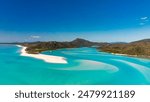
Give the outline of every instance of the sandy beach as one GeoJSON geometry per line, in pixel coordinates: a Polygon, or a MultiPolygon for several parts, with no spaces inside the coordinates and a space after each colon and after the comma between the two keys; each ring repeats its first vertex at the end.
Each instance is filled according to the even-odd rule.
{"type": "Polygon", "coordinates": [[[137,57],[139,55],[130,55],[126,54],[114,53],[110,53],[115,55],[126,56],[137,57]]]}
{"type": "Polygon", "coordinates": [[[29,54],[26,52],[26,48],[28,48],[23,46],[17,45],[18,47],[22,47],[21,52],[21,56],[24,56],[31,57],[43,60],[46,62],[51,63],[57,63],[66,64],[67,62],[64,57],[56,56],[51,55],[39,54],[29,54]]]}

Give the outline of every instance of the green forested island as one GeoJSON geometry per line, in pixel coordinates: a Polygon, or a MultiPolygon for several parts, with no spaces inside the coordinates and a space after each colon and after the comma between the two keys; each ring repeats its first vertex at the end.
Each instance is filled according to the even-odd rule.
{"type": "Polygon", "coordinates": [[[100,50],[107,52],[113,53],[124,54],[136,56],[145,57],[149,57],[150,55],[150,39],[143,39],[145,40],[141,40],[129,43],[124,43],[112,44],[108,44],[101,47],[100,46],[100,50]]]}
{"type": "Polygon", "coordinates": [[[111,53],[123,54],[132,55],[147,57],[149,57],[150,55],[150,39],[146,39],[138,41],[127,43],[113,43],[97,42],[93,42],[86,40],[78,38],[74,40],[69,42],[58,42],[54,41],[46,42],[41,42],[25,43],[20,44],[27,47],[26,51],[29,53],[33,54],[37,54],[43,51],[50,50],[54,50],[62,48],[69,48],[86,47],[97,47],[98,50],[111,53]]]}
{"type": "Polygon", "coordinates": [[[20,44],[27,47],[26,51],[29,53],[33,54],[37,54],[43,51],[50,50],[54,50],[62,48],[72,48],[85,47],[100,46],[108,44],[106,43],[101,43],[103,42],[97,43],[99,42],[93,42],[86,40],[78,38],[74,40],[69,42],[58,42],[54,41],[46,42],[38,42],[30,43],[26,43],[20,44]]]}

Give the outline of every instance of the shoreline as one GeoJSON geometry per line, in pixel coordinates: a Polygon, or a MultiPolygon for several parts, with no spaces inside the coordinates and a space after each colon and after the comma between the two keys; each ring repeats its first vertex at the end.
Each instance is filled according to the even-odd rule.
{"type": "Polygon", "coordinates": [[[54,63],[67,64],[67,62],[64,57],[56,56],[51,55],[39,54],[29,54],[26,52],[26,48],[28,48],[20,45],[17,45],[17,46],[22,48],[21,51],[21,56],[25,56],[34,58],[44,60],[46,62],[50,63],[54,63]]]}
{"type": "Polygon", "coordinates": [[[114,53],[110,53],[112,54],[121,56],[134,57],[139,58],[150,59],[150,56],[138,55],[132,55],[126,54],[114,53]]]}

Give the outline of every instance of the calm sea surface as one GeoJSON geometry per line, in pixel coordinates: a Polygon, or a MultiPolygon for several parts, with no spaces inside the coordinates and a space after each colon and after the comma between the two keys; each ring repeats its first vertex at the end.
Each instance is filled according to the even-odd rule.
{"type": "Polygon", "coordinates": [[[97,51],[95,48],[86,48],[88,47],[83,48],[63,49],[52,51],[43,52],[44,54],[61,56],[65,57],[68,62],[68,64],[59,64],[47,63],[42,60],[37,59],[28,57],[20,56],[20,52],[21,48],[18,47],[13,45],[0,45],[0,83],[1,85],[5,84],[18,85],[52,85],[141,85],[145,85],[149,84],[150,86],[150,60],[123,56],[115,55],[97,51]]]}

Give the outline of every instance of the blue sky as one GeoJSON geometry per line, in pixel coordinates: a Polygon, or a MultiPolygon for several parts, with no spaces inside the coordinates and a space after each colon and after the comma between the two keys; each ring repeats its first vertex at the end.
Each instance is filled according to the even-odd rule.
{"type": "Polygon", "coordinates": [[[28,41],[46,41],[50,40],[65,41],[69,41],[79,37],[94,41],[110,42],[123,41],[127,42],[141,39],[150,38],[150,0],[0,0],[0,42],[28,41]]]}

